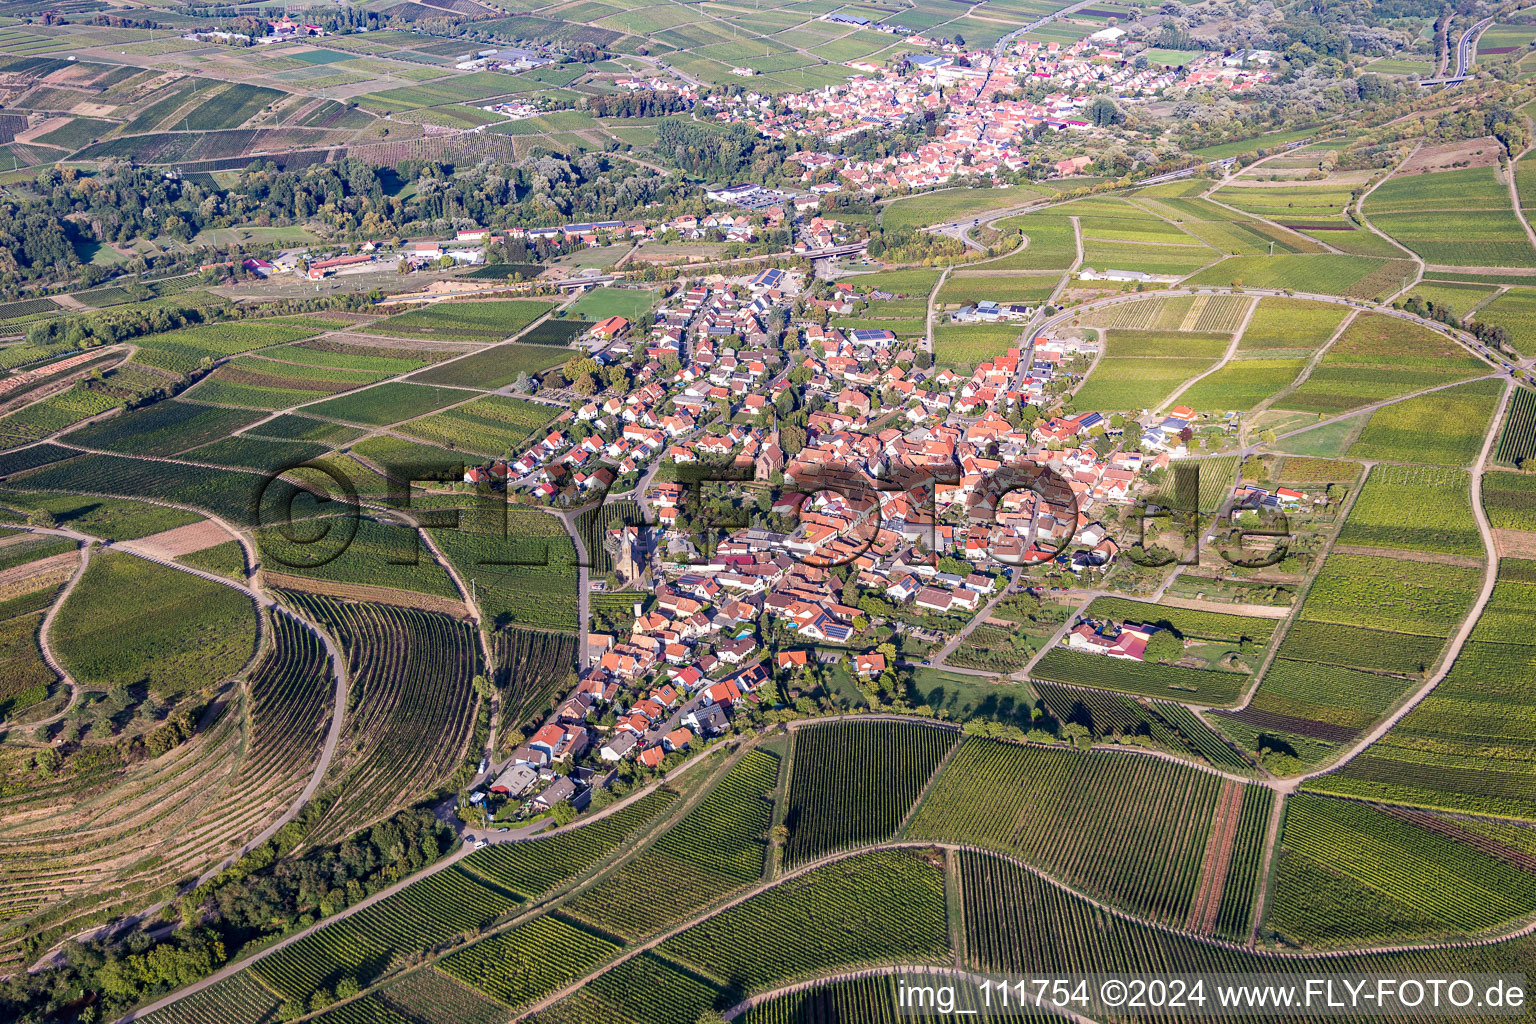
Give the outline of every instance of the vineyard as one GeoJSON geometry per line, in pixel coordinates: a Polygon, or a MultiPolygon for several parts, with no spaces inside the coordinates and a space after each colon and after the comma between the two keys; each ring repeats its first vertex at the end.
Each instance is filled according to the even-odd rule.
{"type": "Polygon", "coordinates": [[[728,1002],[725,991],[717,984],[650,952],[646,952],[621,963],[587,983],[574,993],[529,1019],[534,1024],[612,1024],[616,1021],[632,1020],[643,1023],[695,1022],[707,1011],[728,1002]]]}
{"type": "Polygon", "coordinates": [[[1284,409],[1332,415],[1485,372],[1489,368],[1449,338],[1426,328],[1382,313],[1358,314],[1300,387],[1281,403],[1284,409]]]}
{"type": "Polygon", "coordinates": [[[479,647],[473,628],[445,616],[419,610],[341,600],[289,591],[282,598],[325,627],[339,643],[348,661],[351,689],[341,757],[331,764],[327,784],[343,786],[350,796],[331,809],[323,826],[326,835],[342,836],[435,789],[467,755],[464,746],[473,724],[475,699],[470,680],[481,671],[479,647]]]}
{"type": "Polygon", "coordinates": [[[639,504],[632,500],[622,499],[591,507],[580,513],[576,520],[576,531],[581,537],[588,556],[590,572],[595,575],[605,575],[613,571],[612,559],[605,545],[607,531],[631,525],[645,529],[645,519],[639,504]]]}
{"type": "Polygon", "coordinates": [[[534,434],[550,421],[556,410],[549,406],[500,395],[493,395],[404,424],[400,429],[404,432],[444,447],[492,456],[512,455],[534,434]]]}
{"type": "Polygon", "coordinates": [[[512,384],[523,374],[537,374],[563,363],[569,355],[557,347],[545,345],[528,345],[512,343],[494,346],[418,373],[412,378],[425,384],[437,384],[469,388],[496,389],[512,384]]]}
{"type": "Polygon", "coordinates": [[[1336,330],[1348,312],[1348,307],[1341,304],[1289,298],[1267,296],[1262,298],[1239,343],[1239,352],[1286,350],[1314,351],[1322,346],[1336,330]]]}
{"type": "Polygon", "coordinates": [[[748,752],[689,814],[662,834],[653,845],[569,905],[570,913],[615,934],[637,939],[685,917],[736,889],[762,878],[773,805],[770,795],[778,783],[780,760],[776,755],[759,749],[748,752]],[[653,898],[664,890],[666,899],[653,898]]]}
{"type": "Polygon", "coordinates": [[[789,834],[785,861],[790,867],[813,860],[829,852],[889,838],[896,831],[935,770],[959,739],[954,731],[907,723],[854,723],[829,724],[796,730],[785,821],[789,834]]]}
{"type": "Polygon", "coordinates": [[[15,713],[46,699],[50,688],[59,679],[42,659],[36,636],[43,616],[34,612],[0,620],[0,723],[15,713]]]}
{"type": "Polygon", "coordinates": [[[1423,395],[1390,405],[1373,413],[1363,432],[1348,453],[1352,458],[1392,460],[1444,466],[1464,467],[1476,461],[1491,417],[1504,387],[1499,380],[1478,380],[1439,392],[1423,395]]]}
{"type": "Polygon", "coordinates": [[[1459,469],[1379,465],[1371,470],[1340,534],[1338,543],[1418,551],[1434,551],[1477,557],[1483,554],[1482,541],[1471,507],[1469,472],[1459,469]]]}
{"type": "Polygon", "coordinates": [[[1058,686],[1036,682],[1034,688],[1044,706],[1061,723],[1074,723],[1084,726],[1094,738],[1143,737],[1173,752],[1192,754],[1217,767],[1239,772],[1251,772],[1254,766],[1196,715],[1181,704],[1135,698],[1111,692],[1058,686]]]}
{"type": "Polygon", "coordinates": [[[1536,391],[1517,386],[1512,393],[1508,410],[1494,454],[1494,460],[1498,465],[1520,468],[1525,460],[1536,454],[1536,391]]]}
{"type": "Polygon", "coordinates": [[[657,951],[725,984],[736,984],[750,992],[796,978],[864,964],[942,962],[951,955],[948,938],[944,875],[937,852],[878,851],[844,859],[782,883],[661,943],[657,951]]]}
{"type": "MultiPolygon", "coordinates": [[[[968,966],[980,971],[1050,977],[1101,974],[1156,974],[1277,972],[1301,978],[1320,973],[1409,974],[1432,977],[1447,973],[1505,970],[1530,960],[1536,941],[1529,938],[1483,947],[1424,949],[1406,953],[1341,956],[1304,960],[1261,956],[1102,913],[1080,897],[1060,889],[1021,868],[984,854],[960,853],[959,861],[968,966]]],[[[1094,1019],[1137,1021],[1149,1018],[1103,1010],[1094,1019]]],[[[1405,1015],[1379,1019],[1403,1022],[1425,1018],[1405,1015]]]]}
{"type": "Polygon", "coordinates": [[[433,873],[381,901],[314,932],[257,963],[252,969],[263,983],[284,998],[307,1002],[316,990],[334,991],[338,981],[349,978],[364,988],[411,957],[461,935],[471,935],[517,905],[518,900],[473,878],[457,866],[433,873]]]}
{"type": "Polygon", "coordinates": [[[1282,658],[1275,658],[1248,707],[1225,716],[1262,730],[1266,728],[1331,744],[1347,743],[1391,710],[1413,684],[1402,676],[1282,658]]]}
{"type": "Polygon", "coordinates": [[[331,710],[332,688],[328,656],[318,636],[290,616],[276,611],[270,617],[274,645],[247,680],[250,697],[250,734],[237,785],[253,796],[269,789],[281,793],[293,788],[301,789],[319,755],[331,710]]]}
{"type": "Polygon", "coordinates": [[[497,510],[462,509],[459,529],[432,531],[433,539],[463,579],[476,578],[478,599],[486,624],[496,627],[519,626],[575,633],[578,628],[578,569],[575,548],[560,521],[552,515],[515,508],[506,509],[505,533],[497,510]]]}
{"type": "Polygon", "coordinates": [[[416,970],[370,996],[387,1009],[405,1017],[408,1024],[420,1022],[450,1024],[506,1024],[505,1007],[486,998],[471,988],[435,970],[416,970]]]}
{"type": "Polygon", "coordinates": [[[181,999],[165,1008],[140,1018],[146,1024],[270,1024],[281,1002],[272,992],[255,979],[252,971],[242,971],[181,999]]]}
{"type": "Polygon", "coordinates": [[[504,724],[511,726],[542,716],[555,704],[566,689],[577,662],[577,639],[571,635],[509,628],[496,631],[491,637],[492,652],[495,668],[494,681],[502,690],[504,724]]]}
{"type": "Polygon", "coordinates": [[[1149,662],[1135,662],[1057,648],[1047,652],[1031,671],[1034,677],[1041,680],[1120,691],[1168,699],[1191,700],[1204,704],[1224,704],[1236,701],[1250,678],[1247,673],[1208,670],[1149,662]]]}
{"type": "Polygon", "coordinates": [[[59,613],[53,643],[66,667],[82,684],[104,687],[145,682],[158,695],[173,695],[222,681],[252,658],[257,638],[257,621],[251,599],[233,589],[126,554],[98,554],[59,613]]]}
{"type": "Polygon", "coordinates": [[[454,600],[460,596],[453,582],[412,527],[363,517],[353,520],[339,518],[317,522],[314,531],[276,526],[255,531],[254,535],[264,571],[321,583],[385,587],[454,600]],[[308,544],[321,529],[328,531],[320,540],[308,544]],[[299,543],[288,540],[288,533],[297,533],[299,543]],[[350,535],[344,550],[340,545],[350,535]],[[355,523],[355,534],[348,523],[355,523]],[[335,531],[334,543],[329,531],[335,531]]]}
{"type": "Polygon", "coordinates": [[[1017,855],[1075,888],[1153,919],[1182,924],[1192,905],[1222,780],[1208,772],[1151,757],[1117,753],[1087,753],[970,739],[959,750],[918,809],[904,835],[912,839],[972,843],[1017,855]]]}
{"type": "MultiPolygon", "coordinates": [[[[1443,639],[1449,636],[1473,603],[1481,582],[1482,571],[1474,566],[1437,565],[1433,572],[1425,572],[1424,564],[1383,556],[1333,553],[1325,561],[1308,594],[1300,617],[1303,622],[1320,622],[1382,630],[1443,639]]],[[[1292,644],[1294,629],[1282,644],[1281,654],[1292,644]]]]}
{"type": "Polygon", "coordinates": [[[463,862],[464,869],[473,875],[527,900],[533,900],[581,875],[605,859],[663,813],[674,799],[674,794],[664,789],[658,789],[613,813],[557,835],[521,842],[493,845],[477,851],[463,862]]]}
{"type": "Polygon", "coordinates": [[[69,439],[71,443],[121,454],[168,456],[229,435],[259,418],[255,413],[205,406],[177,400],[169,400],[149,405],[74,432],[69,439]]]}
{"type": "Polygon", "coordinates": [[[1536,785],[1529,752],[1536,744],[1536,704],[1528,682],[1536,663],[1536,563],[1508,558],[1501,562],[1493,596],[1445,679],[1380,740],[1338,771],[1310,781],[1309,790],[1536,821],[1536,785]],[[1434,750],[1433,758],[1425,758],[1424,750],[1434,750]]]}
{"type": "Polygon", "coordinates": [[[1482,478],[1482,496],[1485,511],[1493,528],[1536,532],[1536,474],[1489,470],[1482,478]]]}
{"type": "Polygon", "coordinates": [[[435,303],[373,323],[364,329],[365,333],[406,338],[492,342],[501,341],[523,329],[551,309],[553,305],[546,299],[511,299],[505,300],[435,303]]]}
{"type": "Polygon", "coordinates": [[[1536,898],[1536,871],[1522,871],[1519,867],[1388,812],[1348,801],[1299,794],[1289,801],[1268,924],[1283,938],[1296,944],[1323,945],[1435,935],[1459,935],[1480,932],[1527,917],[1536,898]]]}
{"type": "Polygon", "coordinates": [[[305,407],[307,413],[368,426],[382,426],[415,418],[453,404],[464,402],[473,397],[473,393],[455,389],[400,382],[388,382],[305,407]]]}
{"type": "Polygon", "coordinates": [[[519,1007],[587,974],[619,951],[619,944],[558,914],[550,914],[485,939],[440,961],[440,969],[512,1008],[519,1007]]]}
{"type": "Polygon", "coordinates": [[[1082,616],[1092,619],[1142,623],[1169,629],[1181,636],[1215,641],[1248,642],[1264,645],[1272,638],[1278,620],[1181,608],[1108,597],[1098,597],[1090,604],[1082,616]]]}

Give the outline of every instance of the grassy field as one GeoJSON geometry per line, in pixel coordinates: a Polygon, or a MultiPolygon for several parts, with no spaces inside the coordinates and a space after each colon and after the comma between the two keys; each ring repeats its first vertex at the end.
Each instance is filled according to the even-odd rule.
{"type": "Polygon", "coordinates": [[[596,288],[585,293],[566,311],[568,317],[591,321],[599,321],[615,315],[625,317],[634,325],[644,327],[646,315],[654,305],[657,297],[656,292],[634,289],[596,288]]]}

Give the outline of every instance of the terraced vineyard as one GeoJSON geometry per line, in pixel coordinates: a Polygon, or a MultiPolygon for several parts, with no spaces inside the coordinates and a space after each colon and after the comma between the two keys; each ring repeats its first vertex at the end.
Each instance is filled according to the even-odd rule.
{"type": "Polygon", "coordinates": [[[476,702],[470,680],[482,671],[479,644],[471,628],[442,614],[287,591],[282,598],[324,626],[337,639],[347,659],[351,683],[347,728],[338,757],[327,774],[331,785],[344,785],[356,796],[327,815],[324,833],[338,837],[381,817],[442,783],[464,758],[479,755],[466,749],[476,702]]]}

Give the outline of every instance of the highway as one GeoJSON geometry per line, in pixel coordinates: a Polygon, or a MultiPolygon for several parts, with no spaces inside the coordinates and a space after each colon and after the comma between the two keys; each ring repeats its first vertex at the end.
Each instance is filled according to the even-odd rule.
{"type": "Polygon", "coordinates": [[[1457,84],[1472,76],[1472,64],[1475,60],[1477,43],[1482,33],[1495,20],[1495,16],[1489,16],[1467,28],[1458,39],[1456,47],[1456,69],[1454,74],[1430,79],[1421,79],[1418,84],[1425,86],[1444,84],[1457,84]]]}

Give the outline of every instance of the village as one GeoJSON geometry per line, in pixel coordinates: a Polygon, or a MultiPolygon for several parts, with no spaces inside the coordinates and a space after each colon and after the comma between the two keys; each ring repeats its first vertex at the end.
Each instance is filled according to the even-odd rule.
{"type": "MultiPolygon", "coordinates": [[[[562,801],[581,800],[604,778],[669,771],[696,749],[815,689],[817,669],[839,665],[854,681],[885,686],[1010,595],[1043,592],[1041,580],[1094,588],[1121,559],[1128,518],[1187,445],[1201,418],[1184,406],[1144,419],[1136,446],[1121,445],[1121,416],[1089,411],[1045,415],[1057,387],[1081,375],[1082,358],[1097,342],[1070,332],[1048,332],[970,369],[936,367],[923,345],[885,331],[835,327],[820,314],[851,313],[893,295],[843,279],[818,298],[803,272],[771,269],[740,276],[710,275],[684,281],[640,323],[616,315],[591,325],[574,344],[599,365],[629,367],[628,385],[580,398],[520,453],[467,469],[462,486],[560,510],[620,499],[638,502],[640,517],[608,530],[603,541],[615,569],[592,586],[632,600],[632,613],[617,628],[587,633],[578,684],[524,742],[482,799],[526,815],[547,814],[562,801]]],[[[1070,650],[1140,661],[1155,626],[1083,620],[1061,639],[1070,650]]],[[[1233,508],[1296,508],[1311,499],[1301,491],[1245,486],[1228,498],[1233,508]]],[[[981,300],[956,312],[957,321],[1023,321],[1009,305],[981,300]]]]}

